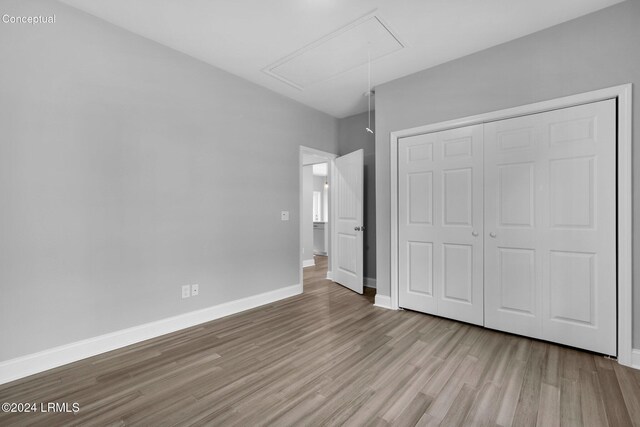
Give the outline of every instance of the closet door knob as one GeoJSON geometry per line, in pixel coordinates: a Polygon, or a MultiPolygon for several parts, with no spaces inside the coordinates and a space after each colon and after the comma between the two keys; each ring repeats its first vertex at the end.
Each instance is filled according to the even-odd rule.
{"type": "Polygon", "coordinates": [[[472,236],[476,237],[480,234],[478,232],[474,231],[472,231],[472,236]]]}
{"type": "Polygon", "coordinates": [[[496,233],[492,232],[488,234],[491,236],[489,237],[496,238],[496,233]]]}

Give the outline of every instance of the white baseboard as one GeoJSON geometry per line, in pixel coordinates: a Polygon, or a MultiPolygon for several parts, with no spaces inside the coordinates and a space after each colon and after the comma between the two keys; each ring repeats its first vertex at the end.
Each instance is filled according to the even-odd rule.
{"type": "Polygon", "coordinates": [[[267,304],[299,294],[303,292],[302,284],[295,285],[236,300],[199,310],[94,337],[31,354],[0,362],[0,384],[2,384],[83,359],[183,329],[267,304]]]}
{"type": "Polygon", "coordinates": [[[375,306],[387,309],[391,309],[391,297],[377,294],[375,296],[375,301],[374,306],[375,306]]]}
{"type": "Polygon", "coordinates": [[[303,268],[315,266],[315,261],[312,257],[312,259],[303,260],[303,268]]]}
{"type": "Polygon", "coordinates": [[[374,278],[364,277],[364,286],[367,287],[372,288],[376,288],[376,279],[374,278]]]}
{"type": "Polygon", "coordinates": [[[640,349],[633,349],[632,352],[632,362],[631,367],[635,369],[640,369],[640,349]]]}
{"type": "Polygon", "coordinates": [[[327,271],[326,279],[333,281],[333,276],[332,271],[327,271]]]}

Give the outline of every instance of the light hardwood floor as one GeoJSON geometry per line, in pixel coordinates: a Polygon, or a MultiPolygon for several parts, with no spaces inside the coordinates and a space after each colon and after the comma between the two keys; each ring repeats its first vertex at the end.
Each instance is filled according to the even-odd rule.
{"type": "Polygon", "coordinates": [[[5,385],[0,386],[0,402],[79,402],[81,411],[76,414],[0,414],[0,425],[235,425],[239,426],[340,425],[447,425],[451,426],[510,425],[560,425],[615,426],[640,425],[640,373],[597,355],[422,314],[405,311],[390,311],[372,306],[372,289],[363,297],[325,279],[326,259],[318,256],[318,265],[305,270],[305,294],[75,363],[5,385]]]}

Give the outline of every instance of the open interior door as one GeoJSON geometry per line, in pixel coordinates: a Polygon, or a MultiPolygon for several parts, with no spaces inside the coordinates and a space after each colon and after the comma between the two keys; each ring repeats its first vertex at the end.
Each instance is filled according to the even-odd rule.
{"type": "Polygon", "coordinates": [[[361,149],[335,159],[335,173],[333,182],[334,222],[332,233],[333,280],[338,283],[358,293],[363,294],[363,233],[364,229],[363,218],[363,150],[361,149]]]}

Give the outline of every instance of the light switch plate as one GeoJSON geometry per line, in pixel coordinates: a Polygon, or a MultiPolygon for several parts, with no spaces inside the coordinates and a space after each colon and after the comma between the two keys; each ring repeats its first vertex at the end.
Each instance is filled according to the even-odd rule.
{"type": "Polygon", "coordinates": [[[288,221],[289,219],[289,211],[281,211],[281,220],[284,221],[288,221]]]}
{"type": "Polygon", "coordinates": [[[191,296],[197,296],[199,293],[199,285],[197,284],[192,284],[191,287],[191,296]]]}
{"type": "Polygon", "coordinates": [[[182,291],[182,299],[190,297],[191,289],[190,290],[190,285],[183,285],[181,289],[182,291]]]}

